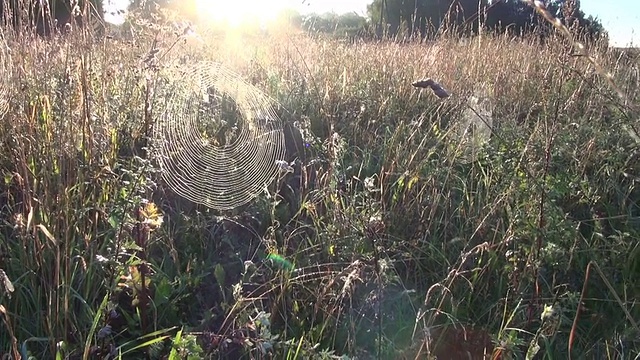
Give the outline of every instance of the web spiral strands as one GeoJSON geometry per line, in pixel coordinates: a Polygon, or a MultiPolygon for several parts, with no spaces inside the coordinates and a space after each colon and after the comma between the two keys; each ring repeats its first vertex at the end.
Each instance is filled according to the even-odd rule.
{"type": "Polygon", "coordinates": [[[274,112],[270,99],[255,87],[241,80],[239,76],[217,63],[206,62],[165,78],[159,94],[164,110],[157,120],[153,130],[154,144],[163,179],[177,194],[191,201],[219,210],[228,210],[247,204],[263,191],[280,173],[279,163],[285,158],[285,143],[282,122],[274,112]]]}

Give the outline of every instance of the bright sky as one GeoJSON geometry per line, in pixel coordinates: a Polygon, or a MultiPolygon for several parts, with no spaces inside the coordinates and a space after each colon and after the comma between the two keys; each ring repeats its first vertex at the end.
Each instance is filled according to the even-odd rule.
{"type": "Polygon", "coordinates": [[[361,15],[366,15],[366,9],[368,4],[372,3],[372,0],[304,0],[304,4],[300,5],[303,0],[293,0],[290,2],[294,3],[295,8],[299,9],[300,13],[313,13],[311,12],[320,13],[333,12],[338,13],[355,12],[361,15]]]}
{"type": "MultiPolygon", "coordinates": [[[[304,14],[314,12],[318,13],[333,12],[338,13],[355,12],[362,15],[366,15],[366,7],[372,0],[241,0],[197,0],[201,5],[213,14],[224,13],[217,9],[213,9],[218,4],[236,4],[235,6],[224,5],[226,12],[246,11],[251,8],[255,9],[253,15],[262,16],[270,16],[283,8],[293,8],[304,14]]],[[[581,8],[587,15],[591,15],[599,19],[609,33],[612,46],[627,46],[633,41],[635,46],[640,46],[640,0],[616,0],[612,1],[594,0],[580,0],[581,8]]],[[[105,3],[112,2],[119,8],[125,7],[129,0],[105,0],[105,3]]],[[[119,22],[117,19],[110,19],[107,13],[107,21],[119,22]]]]}
{"type": "Polygon", "coordinates": [[[636,0],[615,0],[611,1],[593,0],[581,0],[580,2],[582,11],[587,15],[591,15],[599,19],[609,34],[612,46],[628,46],[632,41],[636,47],[640,45],[640,1],[636,0]]]}
{"type": "MultiPolygon", "coordinates": [[[[303,14],[333,12],[338,13],[355,12],[363,16],[366,16],[366,7],[373,0],[198,0],[197,2],[204,8],[210,9],[211,13],[218,13],[227,12],[237,10],[246,11],[253,8],[254,12],[262,15],[277,12],[283,9],[294,9],[303,14]],[[221,7],[224,7],[224,11],[219,11],[221,7]]],[[[116,9],[125,9],[128,5],[130,0],[104,0],[106,13],[105,20],[117,24],[123,21],[122,17],[118,16],[113,16],[109,13],[116,9]]]]}

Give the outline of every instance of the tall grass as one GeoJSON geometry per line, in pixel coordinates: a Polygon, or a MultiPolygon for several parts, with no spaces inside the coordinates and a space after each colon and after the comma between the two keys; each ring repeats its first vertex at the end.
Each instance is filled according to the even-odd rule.
{"type": "Polygon", "coordinates": [[[228,357],[327,358],[340,355],[393,358],[447,353],[454,329],[468,329],[482,340],[472,351],[486,350],[501,358],[540,357],[632,358],[640,353],[638,321],[640,208],[638,143],[627,129],[637,128],[638,76],[638,59],[619,55],[602,44],[590,44],[590,55],[608,70],[629,103],[624,104],[588,60],[571,54],[571,44],[563,36],[546,40],[487,34],[464,39],[449,36],[432,43],[377,41],[351,43],[293,32],[274,31],[262,35],[232,34],[197,28],[195,36],[184,28],[144,24],[131,27],[130,35],[107,37],[81,31],[48,39],[3,34],[3,46],[12,59],[2,68],[7,108],[0,130],[0,168],[4,179],[0,187],[0,267],[15,290],[0,286],[0,352],[14,356],[92,358],[110,355],[125,357],[228,357]],[[144,139],[163,105],[155,100],[157,71],[168,66],[185,66],[203,59],[220,61],[278,100],[282,118],[299,126],[308,146],[300,189],[283,190],[291,179],[284,179],[251,205],[220,215],[176,197],[160,180],[144,139]],[[469,98],[480,87],[492,95],[492,137],[470,161],[455,129],[469,109],[469,98]],[[442,83],[453,95],[443,100],[410,84],[425,76],[442,83]]]}

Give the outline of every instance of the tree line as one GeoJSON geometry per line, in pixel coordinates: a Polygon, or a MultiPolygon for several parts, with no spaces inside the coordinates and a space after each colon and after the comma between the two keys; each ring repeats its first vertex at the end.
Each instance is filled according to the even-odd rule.
{"type": "MultiPolygon", "coordinates": [[[[315,14],[304,16],[297,14],[288,16],[290,21],[310,32],[334,34],[340,36],[381,36],[407,38],[429,38],[448,31],[458,31],[472,33],[485,29],[519,35],[536,32],[544,36],[549,33],[550,25],[539,18],[531,7],[521,0],[374,0],[368,5],[366,17],[354,13],[342,14],[315,14]]],[[[51,0],[44,2],[40,0],[0,0],[0,14],[4,24],[34,25],[41,31],[46,30],[56,19],[58,24],[63,24],[71,19],[74,11],[73,5],[84,10],[91,9],[94,15],[102,16],[103,0],[51,0]],[[42,4],[49,4],[49,10],[43,9],[42,4]]],[[[592,37],[606,37],[606,33],[602,25],[598,20],[586,15],[580,8],[580,0],[548,0],[546,4],[548,9],[570,27],[592,37]]],[[[194,0],[132,0],[129,7],[137,14],[151,14],[164,7],[172,7],[176,9],[188,9],[194,0]]]]}
{"type": "MultiPolygon", "coordinates": [[[[448,31],[458,31],[476,34],[481,29],[502,32],[509,32],[514,35],[523,35],[534,31],[543,36],[549,34],[550,25],[535,14],[535,10],[520,0],[374,0],[367,8],[367,17],[362,17],[353,13],[341,15],[332,14],[310,15],[302,23],[307,30],[327,32],[336,31],[340,34],[351,35],[358,32],[374,33],[378,36],[413,38],[417,37],[424,38],[433,37],[448,31]]],[[[602,24],[596,19],[585,14],[580,8],[580,0],[549,0],[546,4],[551,13],[560,19],[569,27],[593,38],[607,36],[602,24]]]]}

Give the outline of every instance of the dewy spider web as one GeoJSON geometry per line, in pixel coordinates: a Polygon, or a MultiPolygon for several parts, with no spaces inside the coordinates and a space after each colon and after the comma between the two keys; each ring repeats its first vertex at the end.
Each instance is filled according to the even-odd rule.
{"type": "Polygon", "coordinates": [[[153,137],[163,179],[178,194],[191,201],[219,210],[233,209],[249,202],[264,190],[267,185],[275,180],[280,170],[278,163],[285,158],[285,143],[282,123],[273,110],[271,100],[255,87],[241,80],[239,76],[226,69],[217,63],[205,62],[185,70],[181,70],[162,78],[162,84],[158,98],[164,101],[164,110],[154,126],[153,137]]]}
{"type": "Polygon", "coordinates": [[[472,95],[467,99],[467,107],[464,111],[461,121],[457,124],[456,133],[463,149],[463,155],[461,159],[464,162],[469,162],[476,161],[482,147],[489,141],[492,134],[493,120],[492,112],[493,110],[493,96],[488,84],[479,84],[472,95]]]}

